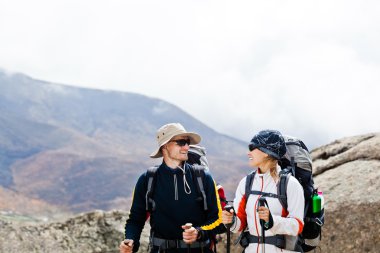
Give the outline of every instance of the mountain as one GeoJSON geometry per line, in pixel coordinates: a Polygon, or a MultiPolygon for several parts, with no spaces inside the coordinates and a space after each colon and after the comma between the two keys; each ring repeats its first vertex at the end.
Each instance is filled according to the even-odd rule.
{"type": "MultiPolygon", "coordinates": [[[[197,132],[203,137],[202,144],[208,149],[208,159],[211,165],[211,170],[216,180],[222,182],[231,198],[237,181],[249,171],[246,160],[246,143],[231,137],[218,133],[176,106],[162,100],[132,93],[79,88],[36,80],[22,74],[11,74],[0,70],[0,186],[7,190],[2,192],[14,192],[16,196],[22,196],[24,202],[28,199],[39,200],[53,207],[67,207],[69,211],[80,212],[96,209],[109,210],[116,208],[127,209],[134,185],[139,175],[149,167],[162,161],[158,159],[152,159],[148,156],[156,147],[155,132],[161,125],[171,122],[181,122],[187,130],[197,132]]],[[[1,206],[6,210],[6,204],[1,202],[1,206]]],[[[8,210],[19,211],[14,206],[8,210]]],[[[0,202],[4,199],[0,194],[0,202]]]]}

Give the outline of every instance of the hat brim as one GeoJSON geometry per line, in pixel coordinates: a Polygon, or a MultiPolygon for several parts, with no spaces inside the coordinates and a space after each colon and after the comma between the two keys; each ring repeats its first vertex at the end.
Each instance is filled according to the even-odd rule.
{"type": "Polygon", "coordinates": [[[181,136],[185,137],[189,137],[190,141],[190,145],[194,145],[200,143],[201,139],[201,136],[196,133],[192,132],[186,132],[184,133],[180,133],[182,134],[175,135],[170,139],[162,143],[160,147],[159,147],[152,153],[151,153],[150,157],[153,158],[158,158],[162,157],[161,147],[167,143],[172,139],[175,137],[181,136]]]}

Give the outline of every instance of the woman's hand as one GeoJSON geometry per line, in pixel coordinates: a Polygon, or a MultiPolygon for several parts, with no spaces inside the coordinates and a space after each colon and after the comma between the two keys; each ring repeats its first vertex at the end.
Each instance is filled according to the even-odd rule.
{"type": "Polygon", "coordinates": [[[232,224],[233,221],[234,211],[235,210],[231,209],[230,212],[229,212],[225,210],[222,211],[222,223],[225,225],[232,224]]]}
{"type": "Polygon", "coordinates": [[[270,213],[269,209],[267,207],[261,206],[259,207],[258,208],[258,213],[259,219],[264,220],[266,222],[268,222],[269,221],[270,213]]]}

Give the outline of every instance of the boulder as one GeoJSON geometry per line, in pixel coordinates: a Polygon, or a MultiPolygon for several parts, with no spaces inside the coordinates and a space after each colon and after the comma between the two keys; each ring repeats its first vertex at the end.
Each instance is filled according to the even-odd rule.
{"type": "Polygon", "coordinates": [[[377,190],[380,189],[380,133],[357,136],[338,140],[328,145],[315,149],[312,153],[315,176],[315,183],[318,188],[323,191],[325,202],[325,224],[323,228],[323,237],[321,245],[321,252],[379,252],[380,246],[380,195],[377,190]]]}

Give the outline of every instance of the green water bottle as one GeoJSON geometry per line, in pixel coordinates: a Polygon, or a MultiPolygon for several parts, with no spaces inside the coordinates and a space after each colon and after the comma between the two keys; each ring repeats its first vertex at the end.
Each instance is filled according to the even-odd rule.
{"type": "Polygon", "coordinates": [[[318,194],[318,190],[315,190],[312,197],[312,212],[315,213],[319,213],[321,210],[321,200],[322,200],[320,196],[318,194]]]}

